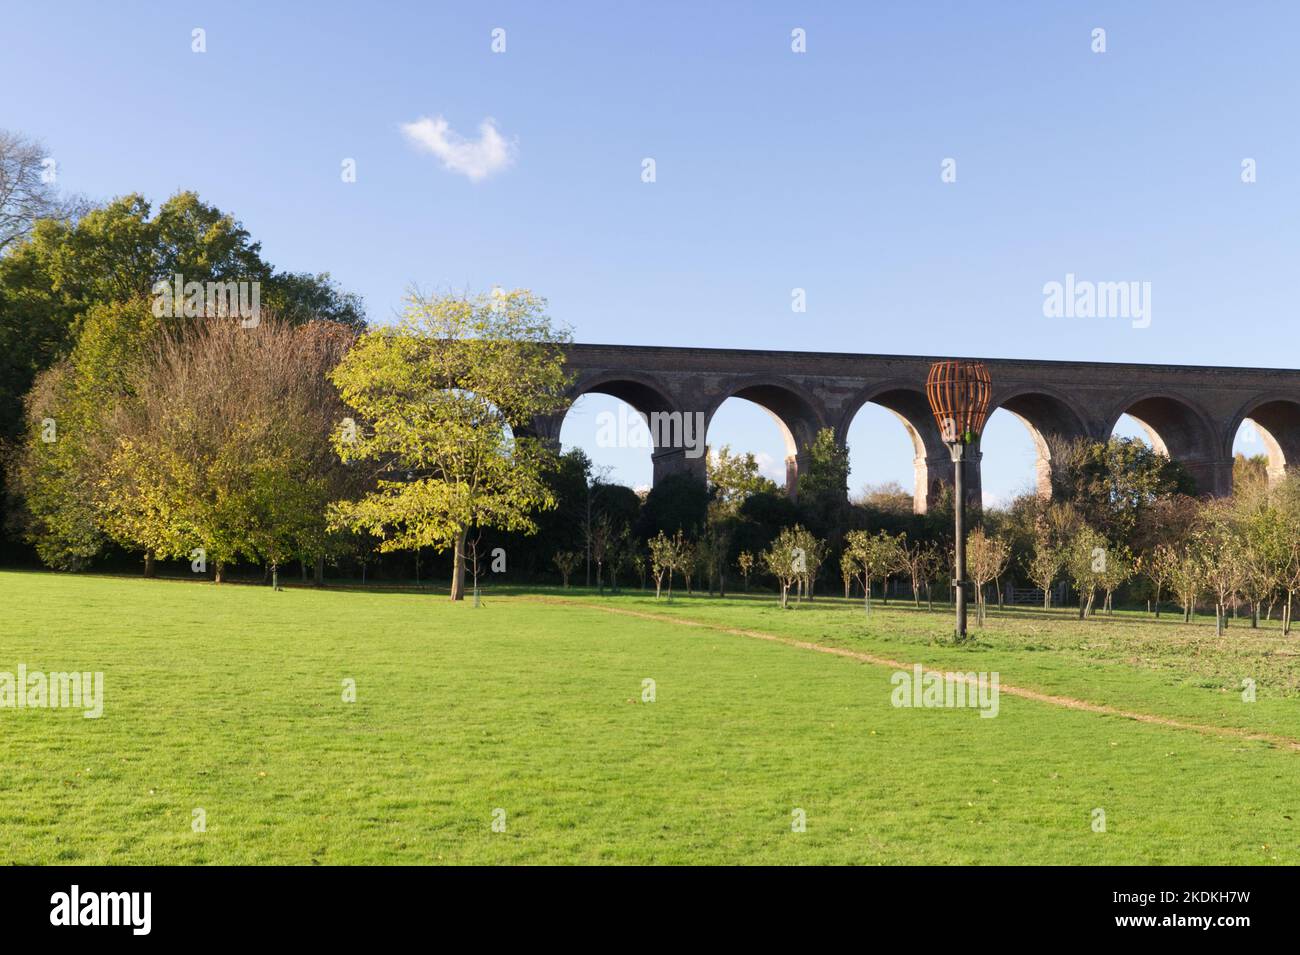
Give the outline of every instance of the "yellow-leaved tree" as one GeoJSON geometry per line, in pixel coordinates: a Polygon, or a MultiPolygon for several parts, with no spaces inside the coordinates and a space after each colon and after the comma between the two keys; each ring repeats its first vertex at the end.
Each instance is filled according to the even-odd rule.
{"type": "Polygon", "coordinates": [[[465,539],[470,527],[491,527],[507,531],[535,532],[534,512],[556,506],[544,474],[555,463],[555,450],[528,430],[536,418],[559,413],[568,405],[562,347],[569,339],[568,331],[556,328],[546,312],[545,300],[524,289],[483,295],[428,297],[412,292],[401,322],[362,335],[330,377],[355,418],[335,432],[335,448],[344,461],[368,462],[374,468],[375,488],[357,499],[334,502],[330,511],[334,526],[369,533],[379,540],[381,552],[427,547],[455,551],[451,599],[464,599],[465,539]]]}

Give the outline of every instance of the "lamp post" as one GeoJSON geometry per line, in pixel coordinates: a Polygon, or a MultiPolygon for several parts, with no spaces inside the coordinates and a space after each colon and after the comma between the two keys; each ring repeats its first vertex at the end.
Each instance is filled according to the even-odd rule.
{"type": "Polygon", "coordinates": [[[991,391],[991,380],[984,363],[969,361],[940,361],[932,364],[926,382],[927,397],[944,442],[949,448],[954,467],[954,511],[955,515],[954,580],[956,611],[955,637],[958,642],[964,641],[967,633],[966,616],[967,590],[970,581],[966,581],[964,464],[968,447],[977,442],[987,417],[991,391]]]}

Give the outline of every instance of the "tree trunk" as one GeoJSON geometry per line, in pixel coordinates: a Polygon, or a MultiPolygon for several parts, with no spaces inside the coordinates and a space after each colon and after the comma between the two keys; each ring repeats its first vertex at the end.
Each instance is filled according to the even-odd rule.
{"type": "Polygon", "coordinates": [[[143,573],[145,578],[153,578],[155,575],[155,556],[153,550],[147,550],[144,557],[144,571],[143,573]]]}
{"type": "Polygon", "coordinates": [[[461,527],[454,544],[454,560],[450,598],[453,602],[463,600],[465,596],[465,561],[464,546],[467,535],[468,527],[461,527]]]}
{"type": "Polygon", "coordinates": [[[224,575],[224,566],[220,561],[214,562],[214,583],[218,584],[222,583],[224,575]]]}
{"type": "Polygon", "coordinates": [[[314,574],[314,582],[317,587],[324,587],[324,574],[325,560],[322,554],[315,559],[314,574]]]}

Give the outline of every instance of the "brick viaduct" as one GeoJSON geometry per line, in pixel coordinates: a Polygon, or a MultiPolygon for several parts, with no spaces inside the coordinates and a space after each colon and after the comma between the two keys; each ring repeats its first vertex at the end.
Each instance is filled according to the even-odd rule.
{"type": "MultiPolygon", "coordinates": [[[[566,366],[573,377],[572,398],[594,391],[624,400],[644,416],[699,413],[705,426],[726,398],[741,397],[766,408],[781,426],[787,445],[787,485],[794,495],[808,444],[820,428],[831,428],[842,445],[857,411],[871,401],[892,411],[905,427],[915,447],[915,508],[923,512],[952,477],[952,465],[928,407],[923,387],[932,357],[584,344],[566,345],[566,366]]],[[[1046,436],[1108,438],[1121,414],[1127,413],[1144,425],[1154,447],[1184,464],[1203,493],[1221,495],[1231,493],[1233,440],[1243,420],[1253,420],[1269,458],[1269,477],[1278,480],[1288,467],[1300,466],[1300,371],[1265,369],[1054,361],[984,359],[993,380],[992,409],[1004,408],[1025,423],[1038,449],[1039,492],[1049,490],[1051,461],[1046,436]]],[[[654,480],[682,471],[704,479],[704,458],[689,456],[683,447],[663,446],[653,449],[654,480]]],[[[558,442],[563,415],[536,422],[536,432],[558,442]]],[[[980,502],[979,452],[967,469],[971,501],[980,502]]]]}

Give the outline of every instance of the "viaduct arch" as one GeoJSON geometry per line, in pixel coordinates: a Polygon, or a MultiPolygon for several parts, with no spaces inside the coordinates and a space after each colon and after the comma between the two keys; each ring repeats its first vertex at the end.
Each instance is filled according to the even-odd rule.
{"type": "MultiPolygon", "coordinates": [[[[676,472],[704,479],[703,439],[713,415],[728,397],[746,398],[767,410],[779,424],[787,446],[787,487],[794,496],[809,444],[820,429],[829,427],[843,446],[855,414],[869,401],[885,407],[901,421],[914,444],[915,510],[924,511],[952,481],[952,465],[931,415],[923,388],[932,357],[585,344],[564,345],[573,400],[591,391],[612,395],[631,405],[651,426],[655,483],[676,472]]],[[[1107,439],[1121,415],[1128,413],[1142,424],[1155,447],[1186,466],[1201,493],[1221,496],[1232,492],[1232,442],[1242,421],[1254,421],[1274,481],[1300,464],[1300,370],[993,359],[984,359],[993,381],[991,411],[1003,407],[1026,425],[1036,447],[1038,492],[1050,494],[1052,437],[1107,439]]],[[[978,506],[982,498],[979,450],[967,466],[970,502],[978,506]]],[[[533,431],[558,443],[563,414],[534,422],[533,431]]]]}

